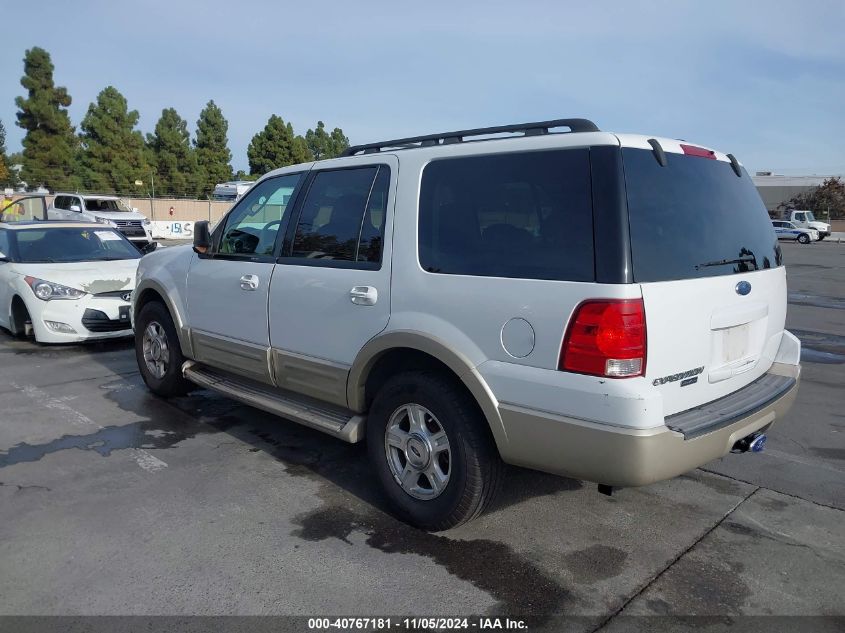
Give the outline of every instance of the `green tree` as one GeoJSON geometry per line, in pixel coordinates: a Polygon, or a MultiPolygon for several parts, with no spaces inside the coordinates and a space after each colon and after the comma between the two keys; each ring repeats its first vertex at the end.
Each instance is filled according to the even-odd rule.
{"type": "Polygon", "coordinates": [[[24,52],[24,74],[20,83],[27,91],[27,97],[18,96],[14,101],[19,110],[17,114],[17,125],[26,131],[23,141],[23,166],[21,176],[30,186],[43,185],[51,189],[69,188],[75,186],[74,161],[78,143],[67,109],[72,100],[65,87],[56,87],[53,78],[54,67],[48,52],[37,46],[24,52]]]}
{"type": "Polygon", "coordinates": [[[96,103],[91,103],[81,125],[82,152],[80,156],[80,172],[84,188],[104,192],[129,192],[133,190],[135,179],[147,180],[150,170],[142,133],[135,129],[140,115],[136,110],[129,111],[125,97],[114,87],[108,86],[98,94],[96,103]]]}
{"type": "Polygon", "coordinates": [[[161,116],[156,125],[154,134],[147,135],[147,145],[151,153],[151,161],[155,168],[157,191],[165,195],[186,196],[196,196],[199,183],[196,153],[192,147],[186,121],[180,117],[174,108],[163,109],[161,116]]]}
{"type": "Polygon", "coordinates": [[[778,206],[783,209],[804,209],[813,211],[818,219],[825,218],[832,219],[845,218],[845,185],[839,177],[832,177],[825,180],[821,185],[795,196],[788,201],[778,206]]]}
{"type": "Polygon", "coordinates": [[[199,170],[199,193],[203,196],[210,196],[216,184],[230,180],[232,176],[231,155],[227,140],[228,123],[219,107],[211,100],[201,112],[198,119],[195,144],[197,162],[199,170]]]}
{"type": "Polygon", "coordinates": [[[233,179],[236,181],[255,181],[261,176],[257,174],[249,174],[243,170],[239,170],[234,174],[233,179]]]}
{"type": "Polygon", "coordinates": [[[5,127],[0,119],[0,187],[11,186],[12,172],[10,168],[9,161],[6,152],[5,142],[6,134],[5,127]]]}
{"type": "Polygon", "coordinates": [[[261,175],[278,168],[312,160],[311,153],[304,138],[295,135],[291,124],[284,122],[282,118],[276,115],[272,115],[264,129],[253,137],[248,147],[247,153],[251,174],[261,175]]]}
{"type": "Polygon", "coordinates": [[[315,160],[319,160],[337,157],[341,155],[349,146],[349,141],[340,128],[334,128],[330,135],[326,130],[323,121],[318,121],[317,126],[315,130],[310,129],[306,132],[305,139],[308,147],[315,160]]]}

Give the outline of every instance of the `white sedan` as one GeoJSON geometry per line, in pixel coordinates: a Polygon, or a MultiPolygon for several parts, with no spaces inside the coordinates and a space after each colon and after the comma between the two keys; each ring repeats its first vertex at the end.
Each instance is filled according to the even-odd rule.
{"type": "Polygon", "coordinates": [[[17,336],[32,336],[40,343],[63,343],[128,336],[132,335],[129,306],[141,252],[115,229],[96,224],[61,222],[25,222],[5,223],[0,220],[0,326],[17,336]]]}

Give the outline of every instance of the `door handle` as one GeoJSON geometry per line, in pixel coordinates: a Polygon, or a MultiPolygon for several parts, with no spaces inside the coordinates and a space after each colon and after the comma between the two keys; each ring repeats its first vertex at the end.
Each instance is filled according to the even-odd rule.
{"type": "Polygon", "coordinates": [[[375,305],[378,299],[378,293],[376,288],[369,286],[355,286],[349,292],[352,304],[370,306],[375,305]]]}
{"type": "Polygon", "coordinates": [[[259,276],[251,274],[247,274],[240,278],[240,286],[242,290],[249,291],[253,291],[259,288],[259,276]]]}

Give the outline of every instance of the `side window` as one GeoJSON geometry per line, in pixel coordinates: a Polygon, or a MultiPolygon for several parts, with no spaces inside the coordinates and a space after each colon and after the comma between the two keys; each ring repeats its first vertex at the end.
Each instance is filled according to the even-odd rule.
{"type": "Polygon", "coordinates": [[[60,209],[66,210],[69,206],[67,200],[68,200],[67,196],[58,196],[55,200],[54,204],[55,208],[60,209]]]}
{"type": "Polygon", "coordinates": [[[805,214],[803,213],[797,213],[795,216],[795,218],[799,221],[805,221],[805,214]]]}
{"type": "Polygon", "coordinates": [[[572,149],[514,153],[435,160],[424,168],[421,185],[419,216],[419,256],[422,269],[432,273],[579,281],[595,280],[589,153],[588,149],[572,149]]]}
{"type": "Polygon", "coordinates": [[[226,218],[218,250],[218,254],[252,257],[273,255],[278,231],[283,229],[287,209],[302,174],[291,174],[268,179],[257,185],[243,198],[239,201],[226,218]]]}
{"type": "Polygon", "coordinates": [[[80,199],[76,197],[67,197],[68,210],[72,206],[78,207],[77,211],[81,211],[83,207],[80,199]]]}
{"type": "Polygon", "coordinates": [[[6,230],[0,230],[0,253],[7,257],[11,257],[10,250],[10,245],[8,235],[6,230]]]}
{"type": "Polygon", "coordinates": [[[363,266],[381,263],[381,257],[390,173],[386,165],[347,169],[319,171],[314,178],[303,203],[293,242],[292,256],[298,258],[367,263],[363,266]]]}

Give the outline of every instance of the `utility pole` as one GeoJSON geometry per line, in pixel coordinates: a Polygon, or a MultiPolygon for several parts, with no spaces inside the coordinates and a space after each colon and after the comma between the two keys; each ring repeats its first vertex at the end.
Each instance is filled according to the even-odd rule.
{"type": "Polygon", "coordinates": [[[150,201],[151,213],[151,220],[155,220],[154,203],[155,196],[154,183],[154,172],[151,168],[151,197],[150,201]]]}

